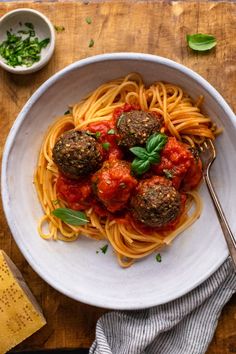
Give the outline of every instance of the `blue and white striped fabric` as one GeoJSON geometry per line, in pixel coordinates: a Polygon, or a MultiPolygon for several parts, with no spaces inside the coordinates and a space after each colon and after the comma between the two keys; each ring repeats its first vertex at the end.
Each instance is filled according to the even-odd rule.
{"type": "Polygon", "coordinates": [[[205,353],[209,344],[213,337],[222,308],[227,302],[236,290],[236,276],[231,265],[230,259],[227,259],[225,263],[209,278],[205,282],[189,293],[182,297],[172,302],[148,309],[136,311],[116,311],[105,314],[98,320],[96,328],[96,338],[88,353],[93,354],[199,354],[205,353]]]}

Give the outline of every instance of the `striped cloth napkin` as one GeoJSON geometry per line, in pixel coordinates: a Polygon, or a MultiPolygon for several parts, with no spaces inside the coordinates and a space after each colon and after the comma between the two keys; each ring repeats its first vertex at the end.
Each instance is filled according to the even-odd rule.
{"type": "Polygon", "coordinates": [[[213,337],[222,308],[227,302],[236,290],[236,276],[229,257],[222,266],[209,278],[194,290],[184,296],[169,303],[148,309],[135,311],[116,311],[105,314],[98,320],[96,328],[96,338],[88,354],[196,354],[205,353],[209,344],[213,337]]]}

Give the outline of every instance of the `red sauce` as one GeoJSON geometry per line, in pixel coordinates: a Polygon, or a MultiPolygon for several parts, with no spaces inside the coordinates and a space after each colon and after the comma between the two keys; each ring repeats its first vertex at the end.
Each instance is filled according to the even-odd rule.
{"type": "Polygon", "coordinates": [[[133,110],[141,110],[140,106],[138,105],[133,105],[126,103],[125,104],[123,107],[119,107],[114,110],[113,115],[113,121],[115,125],[117,121],[121,114],[125,112],[129,112],[133,110]]]}
{"type": "Polygon", "coordinates": [[[70,208],[76,210],[84,210],[90,206],[92,197],[92,188],[91,183],[89,179],[84,180],[74,180],[63,176],[59,176],[56,187],[60,197],[67,202],[70,208]]]}
{"type": "Polygon", "coordinates": [[[113,122],[109,121],[103,121],[105,122],[92,123],[87,126],[86,129],[93,133],[94,133],[98,132],[102,134],[98,137],[98,142],[105,144],[106,148],[103,148],[103,161],[108,160],[121,159],[123,158],[123,154],[122,150],[118,147],[117,141],[119,137],[115,129],[115,126],[113,122]],[[111,131],[112,129],[112,133],[111,135],[111,131]]]}
{"type": "Polygon", "coordinates": [[[192,190],[198,186],[202,178],[202,163],[200,158],[199,158],[191,161],[191,164],[189,168],[182,181],[182,186],[181,188],[185,191],[192,190]]]}
{"type": "Polygon", "coordinates": [[[170,137],[161,153],[161,160],[159,164],[153,165],[152,169],[155,174],[162,175],[166,175],[170,174],[170,178],[174,187],[177,189],[179,189],[182,181],[186,174],[193,164],[194,158],[191,152],[181,143],[177,141],[174,137],[170,137]]]}
{"type": "MultiPolygon", "coordinates": [[[[102,168],[92,175],[79,180],[73,180],[61,175],[58,179],[56,187],[60,198],[67,202],[70,208],[76,210],[84,210],[93,207],[94,211],[102,217],[107,216],[114,218],[119,222],[128,225],[132,225],[139,232],[151,233],[154,231],[166,231],[175,229],[183,212],[186,200],[186,196],[181,192],[181,209],[179,217],[161,229],[154,228],[146,226],[133,219],[128,209],[131,196],[138,183],[137,179],[132,176],[130,169],[130,163],[124,160],[130,159],[118,145],[119,136],[116,130],[116,124],[117,120],[122,113],[134,110],[140,110],[139,106],[125,104],[124,106],[114,110],[112,121],[106,121],[89,124],[85,129],[93,133],[97,132],[102,133],[96,138],[103,147],[102,151],[104,164],[102,168]]],[[[185,145],[179,142],[173,137],[169,137],[167,142],[161,153],[161,160],[159,164],[153,165],[149,171],[141,177],[142,179],[154,176],[162,176],[159,181],[165,180],[181,191],[186,191],[197,187],[202,177],[202,165],[200,159],[195,159],[191,152],[187,149],[185,145]],[[162,177],[169,177],[168,181],[162,177]]]]}

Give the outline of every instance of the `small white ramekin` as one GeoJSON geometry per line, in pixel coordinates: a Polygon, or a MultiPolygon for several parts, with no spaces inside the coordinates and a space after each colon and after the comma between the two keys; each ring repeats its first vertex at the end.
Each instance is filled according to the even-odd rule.
{"type": "Polygon", "coordinates": [[[19,74],[27,74],[32,73],[39,70],[48,63],[53,54],[55,47],[55,32],[54,27],[50,21],[45,15],[38,11],[26,8],[21,8],[9,12],[0,18],[0,44],[6,39],[6,33],[11,29],[14,33],[19,30],[23,27],[24,23],[33,23],[35,31],[37,37],[41,40],[46,38],[50,38],[50,42],[46,48],[43,48],[40,54],[41,57],[40,60],[29,67],[23,66],[18,66],[14,67],[10,66],[6,63],[5,59],[0,56],[0,66],[4,69],[12,73],[19,74]]]}

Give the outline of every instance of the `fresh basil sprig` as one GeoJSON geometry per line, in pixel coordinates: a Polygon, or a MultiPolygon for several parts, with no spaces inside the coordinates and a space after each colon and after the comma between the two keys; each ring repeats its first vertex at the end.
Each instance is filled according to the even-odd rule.
{"type": "Polygon", "coordinates": [[[78,211],[73,210],[68,208],[58,208],[54,210],[53,209],[52,214],[60,219],[64,222],[70,225],[78,226],[87,224],[89,222],[85,213],[78,211]]]}
{"type": "Polygon", "coordinates": [[[155,133],[149,137],[146,143],[146,148],[142,147],[134,147],[130,148],[130,150],[136,157],[133,161],[131,165],[131,169],[135,174],[140,175],[148,171],[151,165],[151,164],[155,164],[160,162],[160,152],[164,147],[166,143],[168,138],[165,134],[159,133],[155,133]]]}
{"type": "Polygon", "coordinates": [[[212,35],[197,33],[198,34],[186,35],[186,39],[188,44],[190,48],[196,51],[206,51],[211,49],[216,46],[217,42],[215,37],[212,35]]]}

